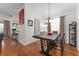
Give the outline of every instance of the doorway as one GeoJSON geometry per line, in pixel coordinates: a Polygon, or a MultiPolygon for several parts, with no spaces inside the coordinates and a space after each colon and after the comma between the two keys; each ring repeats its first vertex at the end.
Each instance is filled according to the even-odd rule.
{"type": "Polygon", "coordinates": [[[40,34],[40,20],[35,18],[34,21],[34,35],[40,34]]]}

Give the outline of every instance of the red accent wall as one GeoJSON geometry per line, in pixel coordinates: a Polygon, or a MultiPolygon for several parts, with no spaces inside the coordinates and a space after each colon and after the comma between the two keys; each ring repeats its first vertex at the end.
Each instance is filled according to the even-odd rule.
{"type": "Polygon", "coordinates": [[[24,9],[21,9],[19,13],[19,23],[20,25],[24,24],[24,9]]]}

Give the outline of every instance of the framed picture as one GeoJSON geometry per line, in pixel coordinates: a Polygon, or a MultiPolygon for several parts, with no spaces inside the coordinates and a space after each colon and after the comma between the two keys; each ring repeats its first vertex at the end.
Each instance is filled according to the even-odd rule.
{"type": "Polygon", "coordinates": [[[28,20],[28,26],[33,26],[33,20],[28,20]]]}

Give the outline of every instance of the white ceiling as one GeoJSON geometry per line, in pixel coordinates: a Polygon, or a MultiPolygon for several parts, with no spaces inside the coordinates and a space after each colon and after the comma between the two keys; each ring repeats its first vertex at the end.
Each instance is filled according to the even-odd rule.
{"type": "MultiPolygon", "coordinates": [[[[19,10],[20,9],[25,6],[24,5],[23,3],[0,3],[0,16],[2,14],[8,16],[12,16],[16,15],[19,10]]],[[[74,3],[51,3],[50,6],[51,7],[50,10],[51,15],[53,15],[57,14],[61,12],[64,12],[65,11],[76,7],[76,4],[74,3]]],[[[48,9],[48,3],[27,3],[27,5],[29,5],[33,10],[34,12],[35,10],[35,14],[36,13],[40,16],[48,16],[48,12],[49,14],[48,9]]]]}
{"type": "MultiPolygon", "coordinates": [[[[50,6],[50,11],[51,15],[55,15],[62,12],[73,9],[74,8],[76,8],[76,3],[51,3],[50,6]]],[[[48,3],[29,3],[26,5],[30,5],[28,6],[30,7],[34,10],[36,11],[33,11],[39,15],[40,16],[42,16],[45,17],[43,16],[47,17],[49,13],[48,9],[49,11],[48,7],[49,9],[48,3]]]]}
{"type": "Polygon", "coordinates": [[[0,15],[11,16],[13,16],[17,14],[19,10],[20,9],[25,5],[22,3],[0,3],[0,15]]]}

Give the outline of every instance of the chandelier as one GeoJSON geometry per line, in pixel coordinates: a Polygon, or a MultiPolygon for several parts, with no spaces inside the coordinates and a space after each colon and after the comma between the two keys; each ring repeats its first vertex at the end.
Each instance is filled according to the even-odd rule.
{"type": "Polygon", "coordinates": [[[50,8],[51,10],[50,5],[50,3],[48,3],[48,16],[46,20],[45,21],[46,24],[50,22],[51,22],[52,18],[51,20],[50,13],[51,15],[50,8]]]}

